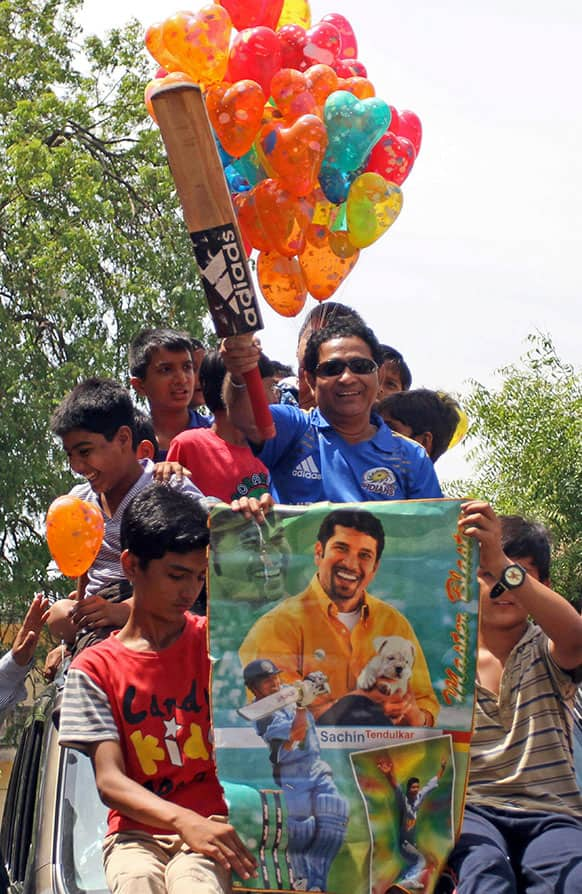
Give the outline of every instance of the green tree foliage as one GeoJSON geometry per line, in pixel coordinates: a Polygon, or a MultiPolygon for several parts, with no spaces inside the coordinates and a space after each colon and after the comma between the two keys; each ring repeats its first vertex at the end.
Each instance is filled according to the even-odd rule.
{"type": "Polygon", "coordinates": [[[42,533],[42,519],[51,500],[71,486],[63,457],[47,431],[50,412],[76,381],[88,375],[111,375],[127,382],[126,355],[128,342],[139,327],[163,324],[181,327],[201,337],[204,308],[191,249],[178,207],[161,140],[143,105],[143,89],[152,72],[143,47],[143,34],[137,22],[104,38],[82,38],[74,19],[81,0],[0,0],[0,54],[3,76],[0,82],[0,391],[1,409],[0,452],[3,468],[0,484],[0,616],[4,622],[19,619],[32,591],[43,584],[48,556],[42,533]]]}
{"type": "Polygon", "coordinates": [[[476,495],[489,500],[497,511],[508,514],[520,514],[543,521],[552,532],[554,545],[553,585],[572,601],[582,597],[582,514],[580,507],[582,488],[582,376],[559,358],[549,336],[537,334],[529,337],[530,347],[519,363],[499,370],[502,381],[498,390],[489,389],[478,383],[472,383],[472,391],[463,404],[471,420],[469,458],[478,472],[469,489],[476,495]]]}

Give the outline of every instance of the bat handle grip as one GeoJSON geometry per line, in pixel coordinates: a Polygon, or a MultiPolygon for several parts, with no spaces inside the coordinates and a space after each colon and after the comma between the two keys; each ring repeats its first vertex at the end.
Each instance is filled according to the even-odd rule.
{"type": "Polygon", "coordinates": [[[259,368],[257,367],[244,374],[244,376],[249,398],[252,408],[256,426],[259,432],[261,441],[268,440],[275,436],[275,428],[273,420],[266,397],[264,387],[259,368]]]}

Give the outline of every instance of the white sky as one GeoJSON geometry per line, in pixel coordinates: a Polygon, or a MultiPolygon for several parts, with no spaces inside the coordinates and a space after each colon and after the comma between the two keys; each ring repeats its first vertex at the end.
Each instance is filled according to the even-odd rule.
{"type": "MultiPolygon", "coordinates": [[[[536,329],[550,334],[562,359],[578,365],[582,290],[582,113],[580,95],[582,80],[582,7],[577,0],[557,0],[553,2],[500,0],[389,3],[378,0],[311,0],[313,23],[331,11],[348,17],[358,37],[359,53],[379,96],[399,109],[414,109],[424,125],[423,145],[414,169],[403,186],[404,209],[393,227],[374,245],[364,249],[354,270],[332,298],[356,308],[382,341],[401,349],[413,373],[413,385],[463,392],[470,378],[493,384],[493,371],[517,360],[526,349],[525,337],[536,329]]],[[[82,20],[87,30],[100,32],[136,16],[146,27],[184,7],[150,0],[87,0],[82,20]]],[[[293,363],[296,334],[305,312],[291,320],[278,317],[263,301],[265,326],[261,341],[268,356],[293,363]]],[[[462,445],[437,462],[440,480],[465,473],[462,445]]],[[[316,303],[308,298],[307,310],[316,303]]]]}

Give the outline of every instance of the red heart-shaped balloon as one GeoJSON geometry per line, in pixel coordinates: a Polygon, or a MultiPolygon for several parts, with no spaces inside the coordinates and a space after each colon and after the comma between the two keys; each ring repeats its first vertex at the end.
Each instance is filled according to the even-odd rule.
{"type": "Polygon", "coordinates": [[[287,68],[300,69],[304,60],[303,51],[306,40],[306,33],[304,28],[298,25],[292,24],[287,24],[277,31],[277,35],[281,51],[282,68],[287,68]]]}
{"type": "Polygon", "coordinates": [[[306,41],[303,50],[304,60],[303,64],[305,68],[315,64],[324,64],[332,66],[339,57],[341,49],[341,38],[338,29],[329,22],[322,21],[308,30],[306,34],[306,41]]]}
{"type": "Polygon", "coordinates": [[[328,22],[334,25],[339,31],[341,40],[340,53],[340,57],[344,59],[355,59],[357,56],[357,41],[352,27],[348,20],[342,15],[338,13],[330,13],[322,17],[322,22],[328,22]]]}
{"type": "Polygon", "coordinates": [[[366,168],[366,172],[374,172],[379,174],[386,180],[401,185],[412,169],[416,156],[414,147],[410,141],[404,137],[397,136],[389,130],[378,141],[371,151],[366,168]]]}
{"type": "Polygon", "coordinates": [[[367,77],[367,70],[364,64],[355,59],[350,60],[344,59],[338,59],[333,65],[334,69],[339,77],[345,78],[354,77],[367,77]]]}
{"type": "Polygon", "coordinates": [[[399,136],[404,137],[410,141],[414,147],[417,156],[420,150],[422,139],[422,126],[419,117],[413,112],[409,110],[404,110],[397,113],[397,123],[392,118],[391,125],[391,130],[399,136]]]}
{"type": "Polygon", "coordinates": [[[273,75],[280,70],[282,57],[280,44],[277,35],[272,29],[262,26],[241,30],[234,39],[230,51],[227,73],[225,79],[232,83],[245,79],[256,81],[262,88],[266,96],[270,96],[270,88],[273,75]]]}
{"type": "Polygon", "coordinates": [[[251,27],[264,26],[275,30],[282,11],[284,0],[219,0],[220,4],[228,11],[234,26],[238,31],[251,27]]]}
{"type": "MultiPolygon", "coordinates": [[[[286,25],[277,32],[282,49],[282,67],[295,68],[303,72],[311,66],[318,64],[325,64],[335,68],[341,49],[341,38],[338,29],[329,22],[322,21],[307,31],[298,25],[286,25]]],[[[350,76],[356,73],[350,71],[344,76],[350,76]]]]}

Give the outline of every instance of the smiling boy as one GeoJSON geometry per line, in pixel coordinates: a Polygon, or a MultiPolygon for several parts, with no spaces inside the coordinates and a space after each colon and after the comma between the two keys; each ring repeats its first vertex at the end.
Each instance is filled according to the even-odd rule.
{"type": "Polygon", "coordinates": [[[128,621],[120,632],[78,655],[70,667],[64,692],[59,735],[60,744],[89,753],[101,799],[110,809],[104,855],[107,882],[113,894],[167,894],[182,894],[194,890],[206,894],[229,892],[231,869],[245,881],[255,873],[256,863],[226,818],[227,811],[212,755],[208,690],[210,665],[206,642],[206,619],[187,613],[206,579],[208,537],[207,514],[199,504],[161,484],[151,484],[127,506],[121,526],[122,566],[135,591],[128,621]]]}
{"type": "MultiPolygon", "coordinates": [[[[64,399],[51,419],[51,431],[61,439],[72,471],[86,479],[84,483],[72,487],[71,494],[98,506],[103,515],[105,532],[101,547],[84,580],[79,581],[76,595],[86,597],[77,601],[59,600],[50,608],[49,629],[54,636],[73,642],[77,624],[92,629],[118,628],[125,623],[129,610],[124,601],[132,592],[120,563],[120,524],[124,509],[131,499],[153,479],[154,465],[150,460],[138,460],[135,412],[129,391],[110,379],[92,378],[79,383],[64,399]],[[71,611],[73,615],[72,625],[69,617],[71,611]]],[[[200,492],[188,479],[173,477],[169,483],[196,498],[203,498],[200,492]]]]}

